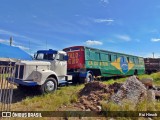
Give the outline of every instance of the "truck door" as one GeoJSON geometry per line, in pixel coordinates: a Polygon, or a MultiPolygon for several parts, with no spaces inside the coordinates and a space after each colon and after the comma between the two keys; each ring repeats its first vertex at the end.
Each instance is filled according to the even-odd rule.
{"type": "Polygon", "coordinates": [[[55,60],[51,62],[51,71],[52,69],[55,73],[56,72],[57,75],[60,76],[65,76],[67,73],[67,61],[65,59],[65,54],[60,53],[59,52],[56,56],[55,60]]]}

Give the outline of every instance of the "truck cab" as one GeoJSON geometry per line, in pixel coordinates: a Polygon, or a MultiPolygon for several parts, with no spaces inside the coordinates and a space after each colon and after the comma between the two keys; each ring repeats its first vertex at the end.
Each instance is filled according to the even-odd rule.
{"type": "Polygon", "coordinates": [[[39,89],[42,93],[48,93],[56,90],[59,85],[63,83],[67,83],[72,80],[72,76],[71,75],[67,75],[67,63],[68,57],[66,53],[67,52],[49,49],[49,50],[38,50],[34,56],[34,60],[30,61],[20,61],[15,64],[15,78],[14,83],[21,89],[25,87],[23,86],[34,86],[39,89]]]}
{"type": "Polygon", "coordinates": [[[68,57],[66,53],[67,52],[62,51],[58,51],[50,49],[48,50],[42,50],[36,51],[38,52],[34,55],[34,59],[38,61],[45,61],[50,62],[50,70],[54,71],[60,78],[61,75],[61,77],[66,75],[67,73],[67,63],[68,57]]]}

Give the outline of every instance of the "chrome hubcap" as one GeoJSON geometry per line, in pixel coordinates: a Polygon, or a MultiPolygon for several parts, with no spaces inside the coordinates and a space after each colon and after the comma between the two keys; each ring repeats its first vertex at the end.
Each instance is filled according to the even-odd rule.
{"type": "Polygon", "coordinates": [[[48,81],[46,84],[46,90],[49,91],[53,91],[54,89],[54,82],[52,81],[48,81]]]}
{"type": "Polygon", "coordinates": [[[88,76],[87,82],[91,82],[91,76],[88,76]]]}

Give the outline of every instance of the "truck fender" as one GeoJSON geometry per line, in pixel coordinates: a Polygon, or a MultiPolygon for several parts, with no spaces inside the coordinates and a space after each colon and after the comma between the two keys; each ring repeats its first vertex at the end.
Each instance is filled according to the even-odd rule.
{"type": "Polygon", "coordinates": [[[93,76],[93,72],[92,71],[89,71],[85,72],[81,72],[79,73],[80,83],[85,83],[90,82],[94,80],[93,76]]]}
{"type": "Polygon", "coordinates": [[[92,74],[93,77],[93,72],[92,71],[88,71],[86,72],[81,72],[79,73],[79,77],[83,77],[86,78],[90,72],[91,75],[92,74]]]}
{"type": "Polygon", "coordinates": [[[33,81],[37,82],[38,86],[39,85],[45,84],[44,83],[47,79],[49,76],[54,76],[57,81],[58,81],[57,75],[54,71],[48,70],[34,70],[31,74],[27,79],[33,78],[33,81]]]}
{"type": "Polygon", "coordinates": [[[92,77],[94,75],[92,71],[87,71],[87,74],[90,74],[88,73],[92,74],[92,77]]]}

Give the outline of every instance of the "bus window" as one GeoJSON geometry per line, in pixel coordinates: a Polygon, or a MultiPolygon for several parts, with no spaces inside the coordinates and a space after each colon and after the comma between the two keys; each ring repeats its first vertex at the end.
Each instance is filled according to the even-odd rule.
{"type": "Polygon", "coordinates": [[[111,54],[109,54],[108,57],[108,61],[111,61],[111,54]]]}
{"type": "Polygon", "coordinates": [[[127,60],[129,64],[130,62],[129,57],[127,57],[127,60]]]}
{"type": "Polygon", "coordinates": [[[144,60],[141,58],[139,58],[139,64],[144,64],[144,60]]]}
{"type": "Polygon", "coordinates": [[[89,49],[89,51],[87,53],[87,59],[90,60],[95,60],[96,59],[95,52],[89,49]]]}
{"type": "Polygon", "coordinates": [[[129,58],[129,62],[132,63],[133,63],[133,60],[130,56],[129,58]]]}
{"type": "Polygon", "coordinates": [[[103,60],[101,58],[100,52],[99,55],[99,60],[103,60]]]}
{"type": "Polygon", "coordinates": [[[114,60],[116,63],[117,59],[117,55],[114,55],[114,60]]]}
{"type": "Polygon", "coordinates": [[[95,60],[98,60],[99,62],[100,58],[100,53],[97,53],[96,51],[95,56],[95,60]]]}
{"type": "Polygon", "coordinates": [[[95,52],[94,51],[90,51],[90,56],[91,60],[96,60],[95,56],[95,52]]]}
{"type": "Polygon", "coordinates": [[[106,56],[106,60],[109,61],[109,55],[108,54],[104,55],[106,56]]]}
{"type": "Polygon", "coordinates": [[[137,57],[137,64],[139,64],[139,59],[137,57]]]}
{"type": "Polygon", "coordinates": [[[90,60],[91,59],[90,56],[90,51],[87,51],[86,55],[87,53],[87,59],[90,60]]]}
{"type": "Polygon", "coordinates": [[[113,62],[117,61],[117,55],[111,55],[111,61],[115,61],[113,62]]]}
{"type": "Polygon", "coordinates": [[[101,53],[100,56],[101,60],[104,61],[108,61],[108,55],[107,54],[101,53]]]}
{"type": "Polygon", "coordinates": [[[135,63],[135,59],[133,57],[133,63],[135,63]]]}
{"type": "Polygon", "coordinates": [[[122,62],[126,61],[124,60],[124,56],[120,56],[122,62]]]}
{"type": "Polygon", "coordinates": [[[135,64],[139,64],[138,59],[139,58],[135,58],[135,64]]]}

